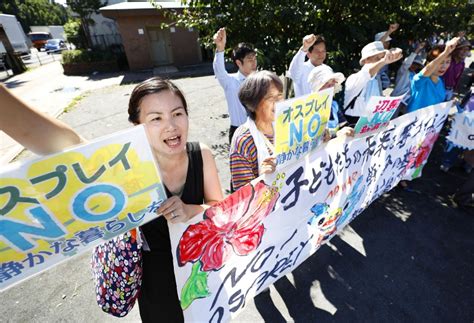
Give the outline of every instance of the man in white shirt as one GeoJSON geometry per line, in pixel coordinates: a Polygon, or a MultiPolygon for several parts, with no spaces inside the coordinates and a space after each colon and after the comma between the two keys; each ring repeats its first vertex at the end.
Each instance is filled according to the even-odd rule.
{"type": "Polygon", "coordinates": [[[291,61],[288,72],[288,76],[293,80],[295,95],[297,97],[311,93],[311,85],[308,80],[308,77],[311,71],[317,66],[324,65],[323,63],[326,58],[326,46],[324,36],[311,34],[305,36],[303,39],[303,44],[291,61]],[[305,57],[307,57],[308,61],[305,61],[305,57]]]}
{"type": "MultiPolygon", "coordinates": [[[[388,30],[377,33],[374,38],[374,41],[380,41],[382,42],[385,49],[388,50],[390,47],[390,41],[393,39],[389,36],[399,28],[399,24],[397,23],[393,23],[395,24],[390,24],[388,30]]],[[[382,86],[382,90],[384,90],[390,86],[390,80],[389,76],[388,65],[386,65],[378,72],[378,76],[376,77],[380,78],[380,81],[382,86]]]]}
{"type": "Polygon", "coordinates": [[[375,41],[364,46],[361,53],[361,58],[359,62],[362,67],[360,71],[349,76],[345,83],[344,108],[346,118],[350,125],[356,124],[360,116],[366,113],[366,106],[368,101],[371,96],[383,96],[381,86],[376,77],[381,68],[402,58],[402,50],[398,48],[394,48],[390,50],[386,50],[381,41],[375,41]]]}
{"type": "Polygon", "coordinates": [[[245,109],[238,97],[238,92],[241,84],[246,78],[246,77],[257,69],[256,51],[251,45],[244,43],[240,43],[233,49],[233,60],[239,69],[237,73],[230,74],[225,70],[224,53],[226,42],[226,29],[221,27],[213,37],[216,48],[216,52],[214,57],[213,66],[214,73],[217,79],[224,90],[230,116],[229,143],[231,142],[233,134],[237,128],[247,120],[247,114],[245,109]]]}

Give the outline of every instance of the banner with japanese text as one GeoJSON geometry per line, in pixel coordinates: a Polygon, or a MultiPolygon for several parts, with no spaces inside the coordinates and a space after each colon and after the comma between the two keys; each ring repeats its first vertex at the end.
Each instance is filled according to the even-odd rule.
{"type": "Polygon", "coordinates": [[[451,124],[451,129],[447,139],[452,142],[455,146],[466,149],[470,150],[474,150],[474,111],[467,111],[455,114],[454,118],[451,124]]]}
{"type": "Polygon", "coordinates": [[[404,115],[392,121],[381,131],[349,138],[336,138],[321,146],[309,155],[279,169],[274,174],[262,176],[188,222],[169,225],[178,293],[186,322],[226,322],[235,317],[244,307],[248,300],[294,269],[348,224],[377,198],[391,189],[402,179],[413,179],[420,175],[432,148],[445,121],[451,103],[444,103],[404,115]]]}
{"type": "Polygon", "coordinates": [[[90,249],[101,242],[112,238],[156,217],[155,210],[166,196],[143,126],[138,126],[59,153],[28,161],[11,164],[0,172],[0,291],[34,274],[49,268],[62,261],[90,249]]]}
{"type": "Polygon", "coordinates": [[[385,127],[389,122],[396,111],[404,95],[396,97],[392,97],[376,96],[370,97],[368,104],[367,102],[366,114],[361,116],[360,117],[354,129],[355,133],[367,133],[372,131],[376,131],[381,128],[385,127]]]}
{"type": "Polygon", "coordinates": [[[325,90],[318,92],[280,102],[276,104],[275,113],[275,154],[278,167],[292,162],[300,158],[316,148],[320,144],[330,116],[333,93],[333,87],[325,90]]]}

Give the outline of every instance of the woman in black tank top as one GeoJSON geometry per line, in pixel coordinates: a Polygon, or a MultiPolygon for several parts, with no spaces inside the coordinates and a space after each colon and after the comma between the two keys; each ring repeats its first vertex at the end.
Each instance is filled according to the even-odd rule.
{"type": "Polygon", "coordinates": [[[131,94],[128,112],[130,121],[135,124],[144,124],[153,153],[159,167],[168,198],[157,211],[161,216],[141,227],[149,250],[143,250],[143,278],[139,300],[140,315],[143,322],[182,322],[184,319],[176,289],[168,225],[179,222],[184,222],[203,211],[223,198],[215,161],[209,148],[201,143],[187,143],[188,125],[188,116],[186,102],[182,93],[172,82],[158,78],[152,78],[137,85],[131,94]]]}

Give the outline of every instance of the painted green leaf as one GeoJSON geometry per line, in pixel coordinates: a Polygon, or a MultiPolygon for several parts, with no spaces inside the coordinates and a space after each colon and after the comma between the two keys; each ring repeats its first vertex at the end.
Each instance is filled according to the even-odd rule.
{"type": "Polygon", "coordinates": [[[420,176],[421,171],[423,168],[424,164],[421,165],[417,168],[416,169],[412,176],[413,180],[414,179],[420,176]]]}
{"type": "Polygon", "coordinates": [[[210,295],[210,293],[207,285],[207,281],[208,273],[200,271],[201,263],[198,261],[193,265],[191,274],[182,289],[181,294],[181,306],[183,310],[190,306],[193,301],[200,298],[204,298],[210,295]]]}

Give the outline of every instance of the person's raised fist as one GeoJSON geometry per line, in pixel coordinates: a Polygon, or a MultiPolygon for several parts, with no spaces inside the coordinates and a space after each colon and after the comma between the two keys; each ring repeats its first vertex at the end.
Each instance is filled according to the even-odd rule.
{"type": "Polygon", "coordinates": [[[390,24],[389,27],[389,32],[392,33],[396,31],[397,29],[398,31],[399,25],[398,23],[392,23],[394,24],[390,24]]]}
{"type": "Polygon", "coordinates": [[[314,44],[316,40],[316,36],[313,34],[309,34],[311,35],[306,35],[303,39],[303,43],[302,50],[305,52],[307,52],[310,47],[314,44]]]}
{"type": "Polygon", "coordinates": [[[226,40],[226,32],[225,28],[221,28],[214,34],[213,38],[214,42],[216,45],[216,50],[220,52],[225,50],[226,40]]]}
{"type": "Polygon", "coordinates": [[[385,55],[384,60],[386,64],[390,64],[397,61],[403,57],[402,50],[399,48],[393,48],[389,50],[388,50],[385,55]]]}
{"type": "Polygon", "coordinates": [[[446,53],[451,54],[454,50],[459,42],[460,38],[459,37],[455,37],[447,42],[445,48],[445,52],[448,52],[446,53]]]}

